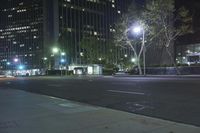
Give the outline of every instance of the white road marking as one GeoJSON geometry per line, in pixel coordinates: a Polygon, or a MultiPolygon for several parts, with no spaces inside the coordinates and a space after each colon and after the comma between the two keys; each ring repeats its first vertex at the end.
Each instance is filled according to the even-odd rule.
{"type": "Polygon", "coordinates": [[[47,86],[52,87],[62,87],[62,85],[54,84],[50,84],[47,86]]]}
{"type": "Polygon", "coordinates": [[[128,94],[141,95],[145,95],[145,93],[136,92],[128,91],[124,91],[112,90],[108,90],[106,91],[117,93],[121,93],[128,94]]]}

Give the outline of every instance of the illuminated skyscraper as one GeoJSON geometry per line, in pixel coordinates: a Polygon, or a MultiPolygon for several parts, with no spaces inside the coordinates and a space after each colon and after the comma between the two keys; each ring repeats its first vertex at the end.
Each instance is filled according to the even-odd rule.
{"type": "Polygon", "coordinates": [[[88,63],[82,57],[85,51],[80,45],[83,39],[90,39],[94,38],[100,42],[100,46],[97,47],[98,50],[96,54],[97,60],[104,59],[103,55],[107,52],[112,52],[112,48],[110,46],[110,39],[112,36],[112,32],[116,32],[113,26],[117,19],[127,8],[131,0],[2,0],[0,7],[0,69],[17,69],[17,64],[23,64],[25,69],[41,69],[45,67],[45,60],[43,59],[51,58],[51,47],[58,46],[62,51],[66,52],[67,64],[77,64],[88,63]],[[17,63],[13,61],[16,58],[20,60],[17,63]]]}
{"type": "Polygon", "coordinates": [[[0,68],[3,69],[11,69],[11,68],[15,69],[19,64],[23,64],[27,69],[34,68],[40,68],[41,66],[40,67],[42,60],[44,50],[43,47],[43,36],[43,4],[42,0],[3,0],[1,1],[0,10],[0,68]],[[19,62],[13,62],[14,58],[19,58],[19,62]]]}

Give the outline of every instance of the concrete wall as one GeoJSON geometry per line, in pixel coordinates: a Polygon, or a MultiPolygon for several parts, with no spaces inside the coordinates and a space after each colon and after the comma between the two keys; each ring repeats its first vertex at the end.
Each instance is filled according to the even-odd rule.
{"type": "MultiPolygon", "coordinates": [[[[176,75],[177,73],[176,69],[173,67],[151,67],[150,69],[150,67],[146,69],[146,73],[148,74],[159,75],[176,75]]],[[[200,66],[198,67],[178,67],[178,69],[181,75],[199,75],[200,73],[200,66]]]]}

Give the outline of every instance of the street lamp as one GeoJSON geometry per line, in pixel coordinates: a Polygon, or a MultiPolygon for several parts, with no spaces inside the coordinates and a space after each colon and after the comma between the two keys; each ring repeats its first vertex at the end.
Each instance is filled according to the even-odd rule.
{"type": "Polygon", "coordinates": [[[143,63],[144,75],[146,75],[146,59],[145,54],[146,50],[145,43],[145,29],[143,27],[139,26],[136,26],[132,28],[132,32],[136,34],[141,34],[142,32],[142,40],[143,54],[143,63]]]}
{"type": "Polygon", "coordinates": [[[19,61],[19,59],[18,58],[14,58],[14,61],[15,63],[19,61]]]}
{"type": "Polygon", "coordinates": [[[45,61],[49,59],[46,57],[43,58],[44,62],[45,61]]]}
{"type": "Polygon", "coordinates": [[[61,59],[60,61],[61,63],[65,63],[65,59],[61,59]]]}
{"type": "Polygon", "coordinates": [[[65,52],[61,52],[61,56],[65,56],[67,54],[65,52]]]}
{"type": "Polygon", "coordinates": [[[58,53],[59,52],[59,48],[55,47],[52,49],[53,54],[54,53],[58,53]]]}
{"type": "Polygon", "coordinates": [[[80,56],[83,57],[84,56],[83,52],[80,52],[80,56]]]}
{"type": "Polygon", "coordinates": [[[135,63],[136,61],[135,57],[134,59],[133,57],[131,60],[132,63],[135,63]]]}
{"type": "MultiPolygon", "coordinates": [[[[54,54],[57,54],[58,52],[59,56],[59,60],[58,58],[59,62],[59,69],[61,69],[61,77],[62,75],[63,65],[66,61],[66,53],[61,51],[61,49],[56,47],[55,46],[52,50],[53,55],[54,54]]],[[[55,57],[54,56],[54,58],[55,58],[55,57]]],[[[54,63],[54,65],[55,65],[55,64],[54,63]]]]}
{"type": "Polygon", "coordinates": [[[18,66],[19,70],[23,70],[24,69],[24,65],[20,65],[18,66]]]}
{"type": "Polygon", "coordinates": [[[12,64],[9,62],[6,63],[8,66],[12,64]]]}

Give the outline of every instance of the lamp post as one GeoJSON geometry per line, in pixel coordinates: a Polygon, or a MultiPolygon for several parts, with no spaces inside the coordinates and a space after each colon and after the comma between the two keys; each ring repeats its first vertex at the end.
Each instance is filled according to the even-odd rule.
{"type": "Polygon", "coordinates": [[[45,75],[49,75],[48,74],[49,65],[48,67],[49,64],[49,59],[47,57],[43,57],[42,60],[42,64],[43,62],[42,66],[44,69],[45,75]]]}
{"type": "Polygon", "coordinates": [[[142,40],[143,54],[143,70],[144,68],[143,72],[144,70],[143,74],[146,75],[146,56],[145,58],[146,54],[145,56],[146,51],[145,42],[145,29],[143,27],[139,26],[134,26],[136,27],[133,27],[132,31],[137,34],[141,34],[142,32],[142,40]]]}
{"type": "MultiPolygon", "coordinates": [[[[25,69],[25,65],[23,65],[21,60],[19,58],[15,58],[14,57],[13,62],[14,60],[13,67],[15,66],[16,72],[18,69],[21,74],[23,73],[21,72],[25,69]]],[[[12,73],[13,73],[13,72],[12,71],[12,73]]]]}
{"type": "Polygon", "coordinates": [[[52,49],[53,54],[55,54],[59,53],[59,61],[61,72],[61,77],[63,74],[62,73],[63,67],[63,63],[67,62],[66,61],[66,59],[62,57],[66,56],[66,53],[61,51],[59,48],[55,47],[52,49]]]}
{"type": "Polygon", "coordinates": [[[19,61],[19,59],[18,58],[14,58],[13,61],[14,62],[12,68],[12,75],[14,75],[14,73],[17,75],[17,65],[19,61]],[[13,72],[13,71],[14,71],[15,72],[13,72]]]}
{"type": "MultiPolygon", "coordinates": [[[[59,48],[55,47],[51,49],[53,50],[52,51],[54,59],[53,64],[54,62],[54,70],[56,67],[56,63],[57,65],[56,60],[55,54],[56,56],[56,54],[60,54],[60,50],[59,48]]],[[[59,56],[59,59],[58,59],[60,63],[60,55],[59,56]]]]}

